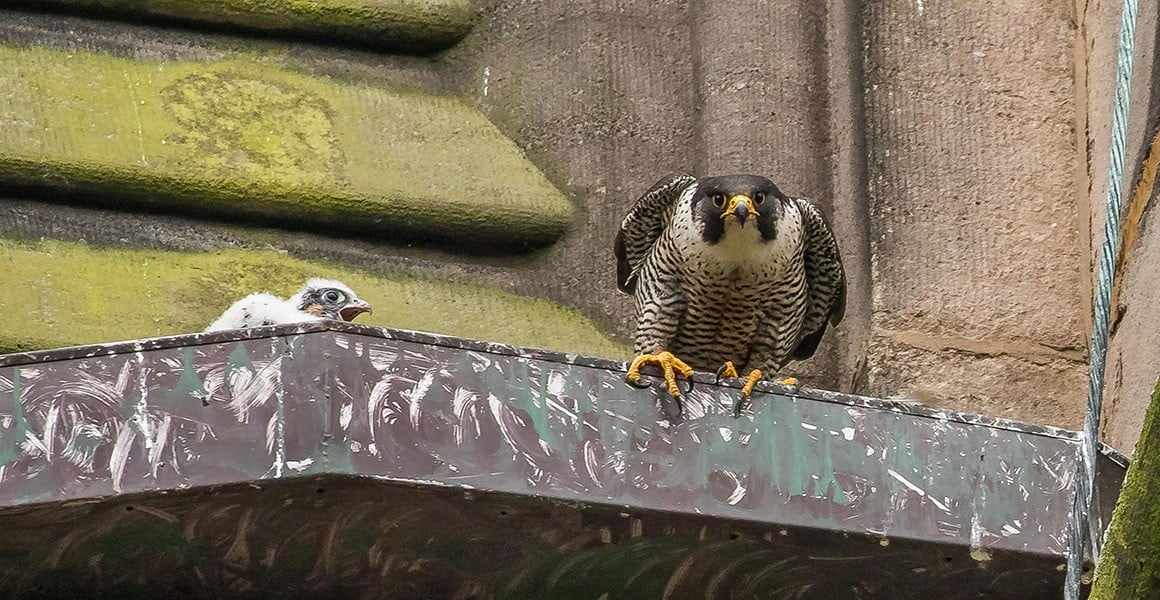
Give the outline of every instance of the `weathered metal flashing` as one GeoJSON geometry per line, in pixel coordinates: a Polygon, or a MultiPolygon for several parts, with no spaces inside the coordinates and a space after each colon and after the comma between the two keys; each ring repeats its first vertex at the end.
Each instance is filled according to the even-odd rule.
{"type": "MultiPolygon", "coordinates": [[[[332,591],[348,584],[384,597],[418,597],[406,582],[388,584],[386,575],[401,564],[437,564],[457,591],[436,597],[547,597],[573,590],[633,599],[650,590],[722,588],[722,578],[767,581],[757,596],[843,597],[836,586],[872,597],[896,598],[984,589],[1001,598],[1055,597],[1062,586],[1067,517],[1079,443],[1070,430],[763,382],[739,420],[730,414],[740,384],[699,373],[680,413],[660,385],[640,390],[623,382],[626,363],[416,332],[325,322],[131,341],[0,356],[0,528],[14,540],[0,557],[0,575],[37,565],[68,563],[77,585],[104,587],[121,583],[84,544],[133,530],[126,513],[136,506],[183,549],[136,567],[135,575],[161,587],[186,585],[207,595],[228,576],[254,584],[264,573],[296,571],[302,564],[281,558],[286,552],[324,565],[342,555],[342,568],[299,583],[298,591],[332,591]],[[473,537],[505,541],[514,557],[504,569],[483,568],[480,556],[466,551],[437,556],[431,545],[466,545],[473,537]],[[173,573],[192,564],[213,576],[198,584],[173,573]],[[294,533],[309,527],[334,539],[329,546],[294,533]],[[285,516],[277,508],[299,504],[319,507],[285,516]],[[643,572],[653,587],[636,587],[643,572]]],[[[1108,515],[1123,476],[1124,458],[1109,450],[1101,456],[1101,514],[1108,515]]],[[[0,592],[33,593],[24,575],[0,592]]]]}

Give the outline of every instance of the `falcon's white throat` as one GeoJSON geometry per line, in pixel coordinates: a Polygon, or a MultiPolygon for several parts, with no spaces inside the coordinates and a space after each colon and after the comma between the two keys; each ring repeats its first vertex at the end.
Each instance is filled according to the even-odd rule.
{"type": "Polygon", "coordinates": [[[748,263],[766,262],[773,242],[764,244],[755,218],[748,220],[744,225],[740,224],[736,218],[726,218],[724,232],[721,238],[716,244],[708,245],[708,254],[719,262],[740,267],[748,263]]]}

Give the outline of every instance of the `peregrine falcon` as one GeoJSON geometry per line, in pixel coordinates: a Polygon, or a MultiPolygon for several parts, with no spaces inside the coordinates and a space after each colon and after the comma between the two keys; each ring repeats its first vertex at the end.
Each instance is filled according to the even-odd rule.
{"type": "Polygon", "coordinates": [[[269,293],[253,293],[234,303],[221,316],[204,330],[207,332],[328,319],[350,321],[364,312],[371,312],[371,305],[362,300],[347,286],[341,282],[313,277],[296,293],[285,301],[269,293]]]}
{"type": "MultiPolygon", "coordinates": [[[[663,178],[638,200],[623,221],[615,243],[619,290],[634,295],[636,320],[635,353],[627,375],[630,382],[639,382],[641,365],[660,364],[671,394],[680,399],[676,374],[691,378],[693,369],[717,369],[718,376],[737,376],[737,369],[751,369],[734,410],[735,417],[764,372],[775,372],[791,360],[811,358],[828,326],[840,322],[845,309],[845,280],[837,243],[819,209],[807,199],[788,197],[765,177],[741,174],[697,179],[684,173],[663,178]]],[[[791,377],[782,383],[797,384],[791,377]]]]}

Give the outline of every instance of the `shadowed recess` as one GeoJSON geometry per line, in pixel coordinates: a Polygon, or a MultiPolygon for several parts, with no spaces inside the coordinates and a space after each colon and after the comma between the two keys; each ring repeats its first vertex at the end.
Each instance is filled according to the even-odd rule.
{"type": "Polygon", "coordinates": [[[53,0],[47,1],[17,0],[15,6],[25,8],[78,11],[96,16],[139,18],[200,24],[215,27],[227,26],[280,35],[317,39],[410,53],[427,53],[452,46],[471,30],[476,12],[473,0],[53,0]]]}
{"type": "Polygon", "coordinates": [[[284,57],[277,53],[222,53],[216,61],[156,61],[34,47],[0,47],[0,79],[6,92],[0,95],[0,182],[32,187],[55,200],[230,218],[252,218],[332,233],[353,232],[390,242],[420,240],[523,250],[548,245],[563,235],[575,209],[511,141],[482,115],[457,99],[307,75],[279,65],[284,57]]]}

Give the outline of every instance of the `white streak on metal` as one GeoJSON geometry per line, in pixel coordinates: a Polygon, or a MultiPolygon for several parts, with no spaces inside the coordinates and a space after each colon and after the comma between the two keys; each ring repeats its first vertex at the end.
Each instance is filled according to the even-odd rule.
{"type": "Polygon", "coordinates": [[[730,479],[731,479],[735,487],[726,500],[729,505],[734,506],[740,502],[745,496],[747,492],[747,489],[737,475],[730,471],[725,471],[724,474],[730,479]]]}
{"type": "Polygon", "coordinates": [[[161,459],[162,453],[165,447],[164,441],[168,438],[169,432],[172,422],[172,415],[166,414],[159,422],[158,426],[154,430],[155,437],[152,444],[148,452],[152,477],[156,479],[161,459]]]}
{"type": "MultiPolygon", "coordinates": [[[[285,447],[285,420],[284,387],[281,380],[281,358],[270,361],[270,365],[278,365],[272,371],[270,384],[273,388],[276,405],[272,417],[275,425],[274,436],[276,444],[274,460],[274,477],[282,477],[284,465],[286,460],[285,447]]],[[[281,344],[281,338],[272,338],[271,343],[271,356],[280,356],[282,351],[281,344]]]]}
{"type": "Polygon", "coordinates": [[[277,395],[280,403],[280,393],[276,394],[279,386],[281,359],[276,358],[265,363],[255,362],[256,372],[245,369],[233,369],[230,374],[228,382],[232,395],[228,408],[236,417],[239,423],[245,423],[249,421],[249,413],[254,408],[265,404],[272,396],[277,395]]]}
{"type": "MultiPolygon", "coordinates": [[[[392,388],[392,381],[390,377],[385,377],[374,385],[367,399],[367,410],[368,418],[372,424],[381,420],[386,421],[386,415],[383,407],[386,399],[392,388]]],[[[376,428],[371,426],[371,439],[374,440],[376,428]]]]}
{"type": "Polygon", "coordinates": [[[412,429],[417,431],[419,427],[420,414],[422,409],[422,401],[430,389],[433,384],[435,376],[438,371],[438,368],[431,368],[424,373],[418,383],[408,391],[403,394],[409,401],[409,417],[412,429]]]}
{"type": "Polygon", "coordinates": [[[477,438],[481,435],[479,420],[474,415],[474,409],[478,400],[478,395],[470,389],[459,387],[454,390],[452,405],[456,420],[453,426],[456,443],[461,445],[467,442],[468,425],[474,423],[474,431],[477,438]]]}
{"type": "Polygon", "coordinates": [[[126,425],[121,427],[117,439],[111,452],[109,462],[113,488],[115,492],[120,493],[123,491],[122,482],[124,471],[133,442],[137,434],[132,427],[126,425]]]}
{"type": "Polygon", "coordinates": [[[566,378],[564,374],[557,370],[554,370],[549,373],[547,385],[547,389],[548,393],[557,397],[563,396],[566,383],[566,378]]]}
{"type": "Polygon", "coordinates": [[[353,403],[343,403],[340,408],[339,421],[340,430],[348,430],[353,417],[353,403]]]}
{"type": "MultiPolygon", "coordinates": [[[[49,463],[54,462],[54,445],[55,433],[58,423],[59,409],[60,405],[55,403],[47,411],[45,418],[44,432],[41,438],[46,458],[49,463]]],[[[75,430],[77,425],[73,425],[75,430]]]]}
{"type": "Polygon", "coordinates": [[[600,465],[596,455],[596,446],[591,439],[584,442],[583,451],[585,467],[591,481],[598,487],[603,487],[600,478],[600,465]]]}

